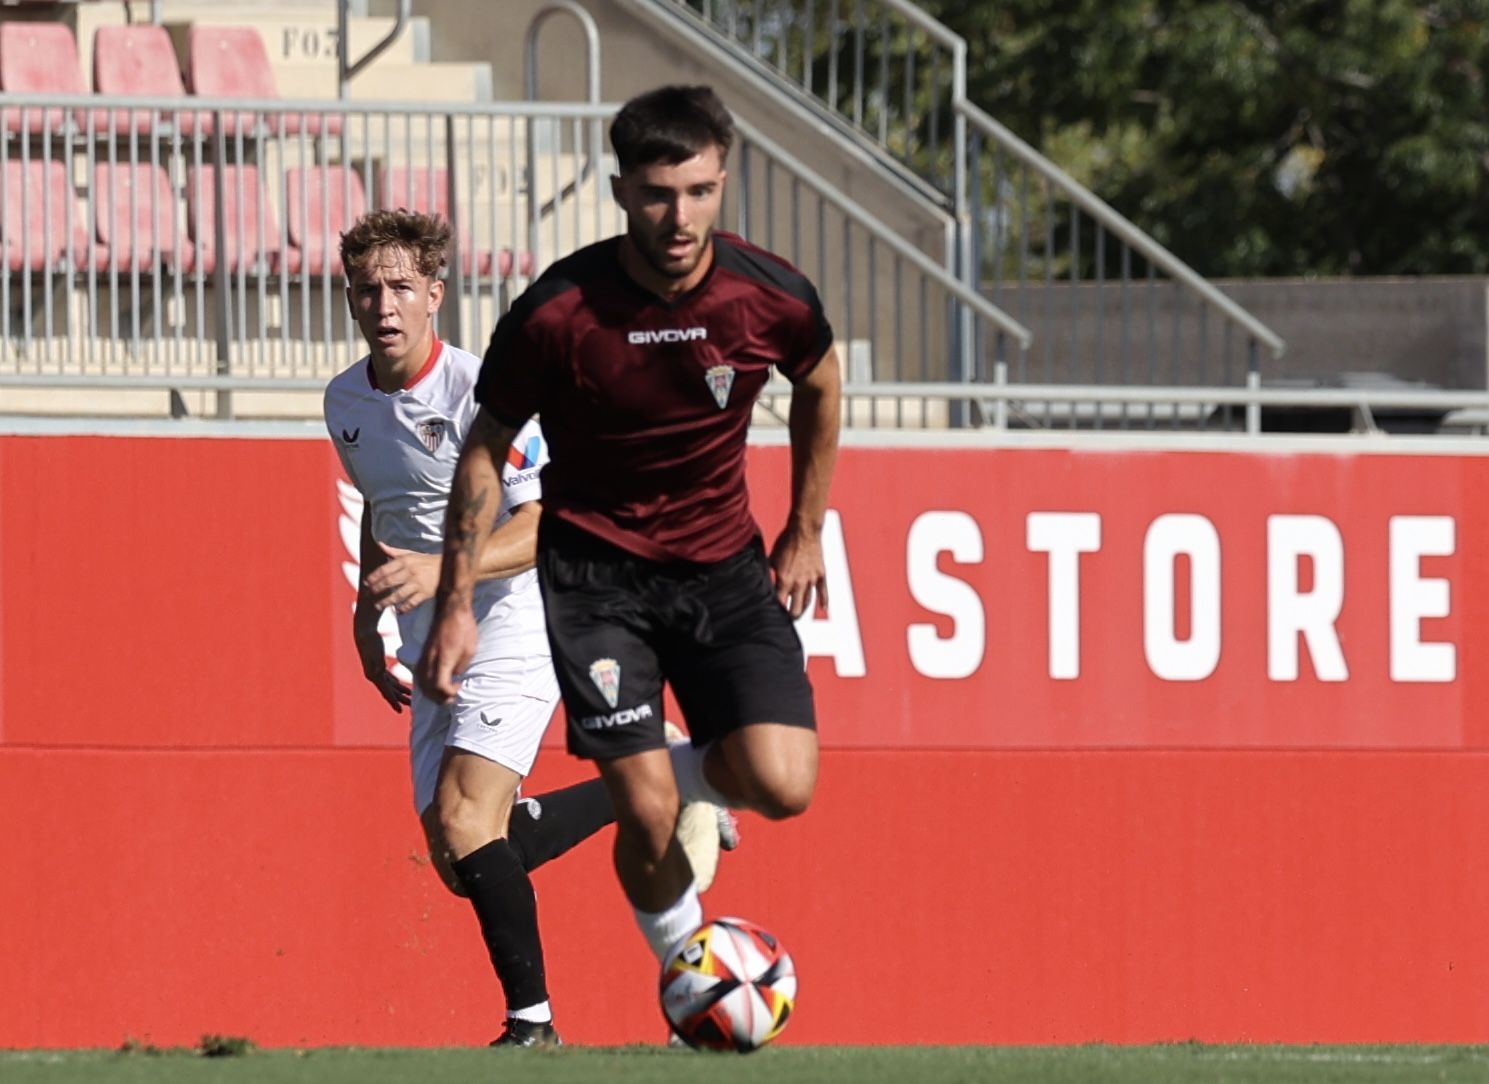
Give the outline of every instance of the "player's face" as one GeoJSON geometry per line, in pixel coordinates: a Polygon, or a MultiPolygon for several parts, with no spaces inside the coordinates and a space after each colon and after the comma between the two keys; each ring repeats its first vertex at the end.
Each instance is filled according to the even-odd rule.
{"type": "Polygon", "coordinates": [[[613,193],[628,216],[627,236],[637,255],[671,289],[688,288],[706,272],[711,248],[711,235],[720,210],[725,177],[721,149],[711,146],[696,156],[676,164],[659,162],[634,168],[613,180],[613,193]]]}
{"type": "Polygon", "coordinates": [[[377,362],[395,366],[411,358],[421,365],[432,343],[432,320],[442,301],[444,282],[419,273],[410,253],[400,247],[390,246],[375,252],[365,273],[356,274],[347,288],[352,313],[377,362]]]}

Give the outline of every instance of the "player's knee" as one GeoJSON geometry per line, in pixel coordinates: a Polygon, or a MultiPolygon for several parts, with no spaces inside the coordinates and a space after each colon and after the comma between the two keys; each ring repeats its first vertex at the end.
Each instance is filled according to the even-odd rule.
{"type": "Polygon", "coordinates": [[[448,855],[432,855],[432,863],[443,885],[452,895],[466,899],[469,895],[468,891],[450,866],[448,855]]]}
{"type": "Polygon", "coordinates": [[[494,818],[489,810],[480,802],[462,795],[442,795],[438,804],[438,820],[441,832],[451,851],[459,855],[467,854],[496,838],[496,827],[494,818]]]}
{"type": "Polygon", "coordinates": [[[757,796],[756,810],[769,819],[782,820],[797,816],[805,812],[810,805],[814,790],[813,781],[798,776],[771,782],[761,788],[757,796]]]}
{"type": "Polygon", "coordinates": [[[650,861],[660,861],[670,845],[675,831],[680,807],[676,795],[646,793],[632,796],[625,806],[616,810],[618,836],[625,845],[650,861]]]}
{"type": "Polygon", "coordinates": [[[775,764],[756,766],[751,779],[751,806],[762,815],[770,819],[781,820],[797,816],[805,812],[810,805],[815,787],[815,772],[806,770],[801,765],[775,764]]]}

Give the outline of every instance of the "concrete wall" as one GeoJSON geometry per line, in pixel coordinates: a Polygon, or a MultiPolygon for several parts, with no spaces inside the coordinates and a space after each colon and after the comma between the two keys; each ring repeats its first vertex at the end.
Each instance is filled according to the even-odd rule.
{"type": "MultiPolygon", "coordinates": [[[[1281,359],[1259,344],[1257,352],[1263,381],[1331,381],[1390,378],[1455,389],[1484,389],[1488,367],[1489,281],[1481,277],[1218,281],[1216,285],[1287,342],[1281,359]]],[[[1142,281],[1126,285],[986,285],[983,293],[1031,328],[1035,340],[1022,367],[1010,365],[1010,379],[1038,383],[1235,384],[1244,380],[1249,354],[1247,336],[1236,327],[1229,334],[1217,311],[1204,312],[1197,300],[1165,281],[1152,286],[1142,281]]]]}
{"type": "Polygon", "coordinates": [[[1489,279],[1478,276],[1443,278],[1398,278],[1223,281],[1217,285],[1288,341],[1288,351],[1280,367],[1290,377],[1325,377],[1343,372],[1376,373],[1453,388],[1485,388],[1489,365],[1489,279]]]}

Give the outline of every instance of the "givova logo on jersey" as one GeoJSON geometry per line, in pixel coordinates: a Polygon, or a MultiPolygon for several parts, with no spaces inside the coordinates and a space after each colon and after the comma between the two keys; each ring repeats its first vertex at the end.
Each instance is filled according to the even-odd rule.
{"type": "Polygon", "coordinates": [[[705,327],[698,326],[689,328],[674,328],[635,330],[628,332],[627,340],[630,345],[643,345],[707,340],[707,331],[705,327]]]}

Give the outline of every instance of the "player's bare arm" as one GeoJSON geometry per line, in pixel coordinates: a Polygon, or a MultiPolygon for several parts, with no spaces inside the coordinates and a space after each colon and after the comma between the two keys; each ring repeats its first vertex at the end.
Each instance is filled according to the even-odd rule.
{"type": "MultiPolygon", "coordinates": [[[[364,585],[372,594],[378,609],[394,608],[398,613],[406,613],[434,596],[437,590],[442,556],[378,544],[387,559],[364,579],[364,585]]],[[[482,552],[477,580],[482,581],[510,578],[536,566],[537,525],[541,515],[541,502],[531,501],[516,507],[509,518],[491,533],[482,552]]]]}
{"type": "MultiPolygon", "coordinates": [[[[365,583],[359,588],[353,618],[353,637],[365,677],[376,687],[379,693],[394,710],[400,713],[411,700],[411,690],[388,669],[383,641],[377,626],[382,611],[365,583]]],[[[363,503],[359,552],[362,569],[375,568],[385,559],[372,535],[370,504],[363,503]]]]}
{"type": "Polygon", "coordinates": [[[793,389],[789,418],[792,471],[792,502],[785,526],[772,549],[770,561],[775,577],[777,599],[795,620],[817,601],[826,613],[828,598],[821,534],[827,508],[828,492],[836,458],[840,426],[841,376],[834,349],[830,347],[818,363],[793,389]]]}
{"type": "Polygon", "coordinates": [[[479,576],[481,559],[501,503],[501,466],[518,429],[499,422],[482,409],[477,414],[458,460],[446,513],[444,547],[433,622],[419,662],[417,677],[421,690],[440,703],[449,703],[459,688],[453,676],[467,667],[477,645],[477,627],[472,610],[472,593],[479,576]]]}

